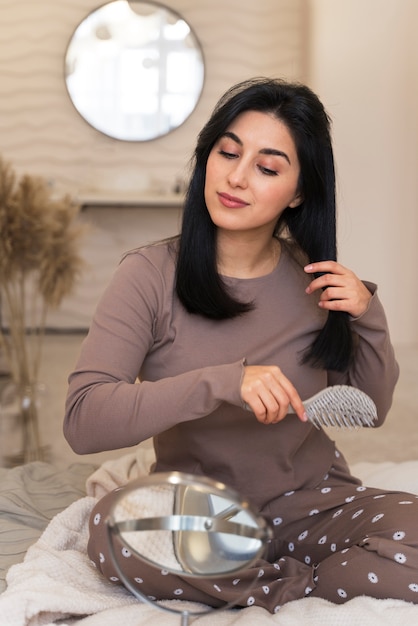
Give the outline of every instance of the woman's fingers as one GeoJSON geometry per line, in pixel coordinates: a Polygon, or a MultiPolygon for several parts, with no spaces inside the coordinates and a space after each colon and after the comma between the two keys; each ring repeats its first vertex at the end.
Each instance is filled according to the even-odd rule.
{"type": "Polygon", "coordinates": [[[246,407],[253,411],[258,421],[267,424],[273,424],[282,420],[287,414],[289,409],[289,405],[293,406],[294,411],[302,421],[306,421],[305,411],[299,395],[294,387],[277,366],[245,366],[241,389],[241,396],[246,407]]]}
{"type": "Polygon", "coordinates": [[[324,261],[310,264],[304,268],[306,273],[313,274],[320,274],[316,279],[315,277],[305,291],[309,294],[322,290],[319,299],[319,306],[327,310],[344,311],[355,317],[362,315],[368,308],[371,297],[371,293],[360,279],[350,270],[335,261],[324,261]]]}

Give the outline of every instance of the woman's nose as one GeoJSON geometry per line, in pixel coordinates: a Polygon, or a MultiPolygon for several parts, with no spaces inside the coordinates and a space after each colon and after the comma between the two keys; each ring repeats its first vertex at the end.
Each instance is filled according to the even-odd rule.
{"type": "Polygon", "coordinates": [[[243,188],[247,186],[248,179],[246,167],[242,161],[231,164],[231,169],[229,170],[228,177],[229,183],[234,187],[243,187],[243,188]]]}

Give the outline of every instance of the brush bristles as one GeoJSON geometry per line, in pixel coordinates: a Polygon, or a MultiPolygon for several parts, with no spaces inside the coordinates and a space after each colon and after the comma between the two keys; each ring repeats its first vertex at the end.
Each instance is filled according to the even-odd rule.
{"type": "Polygon", "coordinates": [[[357,428],[366,426],[371,428],[377,418],[376,406],[370,397],[359,389],[346,385],[336,385],[323,390],[303,403],[304,404],[309,421],[318,428],[326,426],[341,428],[357,428]]]}

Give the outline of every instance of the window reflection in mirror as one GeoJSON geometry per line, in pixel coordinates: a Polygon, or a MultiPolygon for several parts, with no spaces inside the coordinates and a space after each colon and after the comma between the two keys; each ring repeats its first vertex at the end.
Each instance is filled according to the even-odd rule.
{"type": "Polygon", "coordinates": [[[108,136],[125,141],[147,141],[165,134],[181,125],[193,111],[202,91],[204,76],[204,65],[202,52],[199,43],[190,27],[181,16],[157,3],[139,0],[115,0],[100,7],[88,15],[77,27],[68,45],[65,60],[65,77],[67,89],[75,108],[90,125],[108,136]]]}

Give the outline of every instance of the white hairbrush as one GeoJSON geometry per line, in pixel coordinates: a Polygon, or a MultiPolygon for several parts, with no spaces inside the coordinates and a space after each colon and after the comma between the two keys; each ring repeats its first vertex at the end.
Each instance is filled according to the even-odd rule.
{"type": "Polygon", "coordinates": [[[372,427],[377,418],[377,412],[376,407],[372,399],[364,392],[354,387],[346,385],[336,385],[325,388],[307,400],[303,403],[309,420],[318,429],[324,426],[328,426],[340,428],[354,428],[366,426],[372,427]]]}

